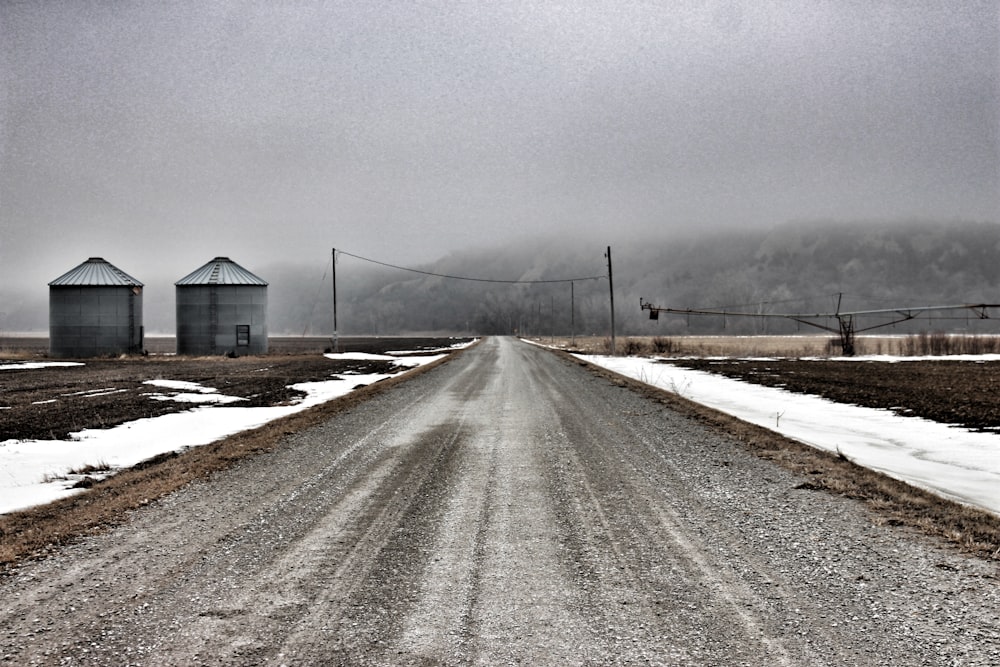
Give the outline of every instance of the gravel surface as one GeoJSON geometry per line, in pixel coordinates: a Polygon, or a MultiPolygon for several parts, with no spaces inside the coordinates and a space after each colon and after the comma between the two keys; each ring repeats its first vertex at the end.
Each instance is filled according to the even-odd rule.
{"type": "Polygon", "coordinates": [[[728,439],[546,351],[509,339],[495,338],[317,428],[291,435],[277,452],[250,460],[137,512],[127,525],[52,553],[48,559],[21,566],[0,584],[0,662],[14,665],[373,664],[1000,665],[1000,589],[996,564],[964,556],[900,528],[881,524],[853,501],[795,487],[805,481],[747,454],[728,439]]]}

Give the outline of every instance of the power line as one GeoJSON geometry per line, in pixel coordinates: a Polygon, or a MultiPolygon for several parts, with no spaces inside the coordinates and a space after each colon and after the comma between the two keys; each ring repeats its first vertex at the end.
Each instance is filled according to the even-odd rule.
{"type": "Polygon", "coordinates": [[[697,310],[714,310],[744,308],[762,308],[766,306],[794,303],[810,302],[828,298],[835,298],[840,296],[837,292],[832,294],[816,295],[810,295],[781,300],[775,300],[761,301],[739,304],[732,304],[718,305],[694,309],[697,310]]]}
{"type": "Polygon", "coordinates": [[[427,271],[399,266],[361,256],[338,249],[336,249],[336,253],[345,255],[374,264],[394,269],[430,276],[456,280],[490,283],[515,284],[541,284],[570,283],[580,281],[595,280],[607,278],[607,276],[594,276],[545,280],[508,280],[458,276],[427,271]]]}

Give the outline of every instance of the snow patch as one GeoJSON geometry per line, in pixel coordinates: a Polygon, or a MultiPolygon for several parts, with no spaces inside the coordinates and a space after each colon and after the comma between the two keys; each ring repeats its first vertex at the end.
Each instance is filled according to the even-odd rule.
{"type": "Polygon", "coordinates": [[[438,360],[448,355],[415,356],[404,359],[388,355],[364,355],[346,353],[324,355],[332,359],[384,360],[393,362],[399,370],[385,374],[359,374],[317,382],[298,383],[289,386],[304,393],[304,397],[291,404],[271,407],[229,407],[220,410],[214,404],[245,400],[220,394],[217,389],[195,383],[165,379],[152,380],[145,383],[160,388],[174,390],[173,394],[148,394],[151,399],[190,402],[196,406],[185,411],[130,422],[108,429],[90,429],[72,433],[69,440],[0,440],[0,514],[41,504],[80,492],[72,487],[74,480],[67,472],[101,462],[115,470],[129,467],[159,454],[205,445],[238,432],[254,428],[347,394],[356,389],[438,360]]]}
{"type": "Polygon", "coordinates": [[[19,363],[0,363],[0,371],[11,370],[39,369],[51,367],[65,367],[82,366],[86,364],[79,362],[23,362],[19,363]]]}

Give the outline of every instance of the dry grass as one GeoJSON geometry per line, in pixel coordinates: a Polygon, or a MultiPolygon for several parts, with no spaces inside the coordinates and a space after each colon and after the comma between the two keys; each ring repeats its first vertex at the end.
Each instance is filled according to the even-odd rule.
{"type": "MultiPolygon", "coordinates": [[[[828,335],[760,335],[756,336],[625,336],[616,338],[616,354],[629,356],[758,357],[784,357],[788,358],[841,356],[840,338],[828,335]]],[[[860,336],[855,339],[856,355],[873,354],[899,356],[910,356],[1000,353],[1000,336],[933,333],[923,333],[901,336],[860,336]]],[[[541,337],[536,339],[540,344],[551,345],[563,350],[588,354],[611,354],[611,338],[594,336],[583,337],[579,336],[574,339],[541,337]]]]}
{"type": "Polygon", "coordinates": [[[20,361],[33,360],[38,358],[37,352],[31,349],[18,347],[0,346],[0,357],[4,362],[13,361],[20,361]]]}
{"type": "Polygon", "coordinates": [[[239,433],[208,445],[177,453],[163,454],[94,484],[85,492],[41,506],[0,516],[0,573],[8,573],[13,565],[23,560],[41,556],[56,547],[88,534],[99,532],[123,522],[128,513],[179,489],[195,480],[206,478],[215,472],[226,469],[242,459],[274,450],[284,437],[316,425],[398,384],[435,367],[460,354],[461,349],[441,360],[354,391],[347,395],[310,409],[269,423],[256,429],[239,433]]]}
{"type": "MultiPolygon", "coordinates": [[[[1000,517],[984,511],[956,503],[858,465],[844,457],[818,450],[770,431],[678,396],[596,366],[586,365],[595,374],[611,378],[621,386],[626,386],[732,437],[748,451],[761,458],[772,462],[804,478],[798,488],[807,489],[849,497],[864,503],[870,512],[874,524],[881,525],[905,526],[953,545],[967,553],[989,560],[1000,560],[1000,517]]],[[[583,363],[572,357],[566,357],[576,363],[583,363]]]]}
{"type": "MultiPolygon", "coordinates": [[[[726,357],[731,356],[824,356],[830,354],[830,337],[826,336],[626,336],[616,338],[616,353],[620,355],[643,356],[655,355],[668,356],[726,357]]],[[[538,338],[538,342],[547,345],[553,345],[561,350],[589,354],[611,354],[611,338],[595,336],[577,337],[573,340],[569,338],[538,338]]]]}

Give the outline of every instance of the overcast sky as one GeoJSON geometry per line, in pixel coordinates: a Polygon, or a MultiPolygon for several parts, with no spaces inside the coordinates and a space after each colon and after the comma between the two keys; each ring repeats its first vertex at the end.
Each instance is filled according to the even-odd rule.
{"type": "Polygon", "coordinates": [[[282,259],[324,266],[331,246],[398,264],[432,260],[456,250],[540,232],[588,233],[607,245],[656,230],[775,225],[796,219],[962,219],[1000,222],[1000,2],[963,0],[637,1],[343,2],[117,2],[0,0],[0,271],[7,285],[26,279],[47,295],[46,283],[90,256],[102,256],[142,280],[154,274],[178,279],[217,255],[228,255],[251,270],[282,259]]]}

